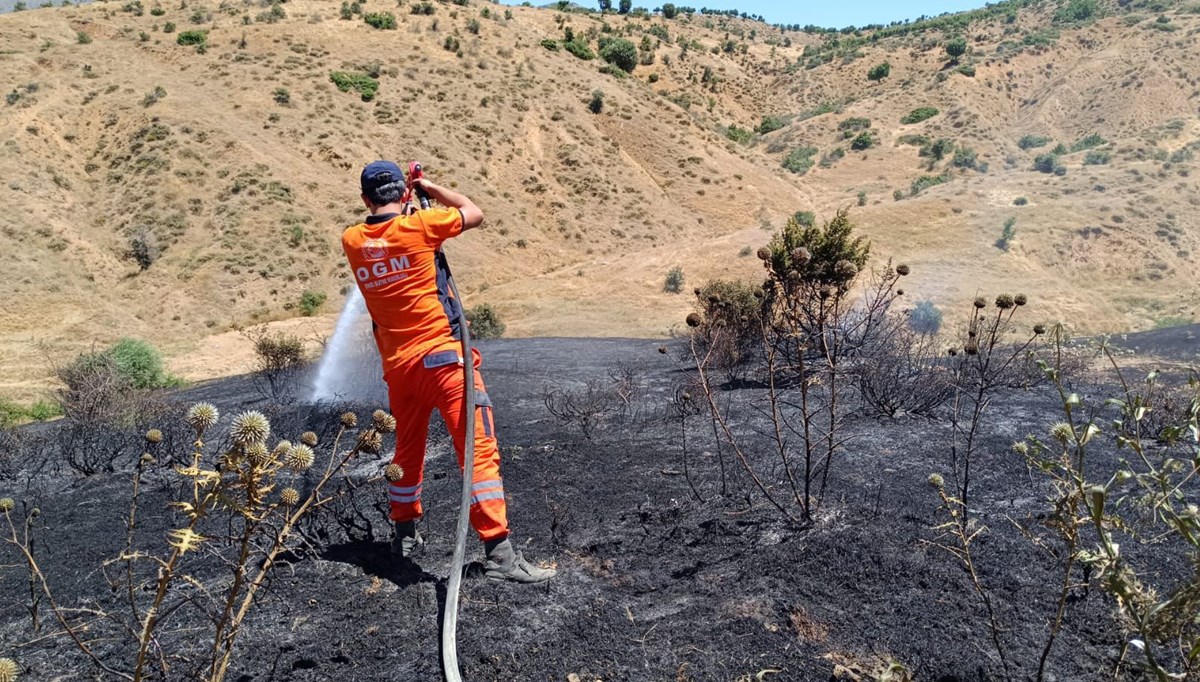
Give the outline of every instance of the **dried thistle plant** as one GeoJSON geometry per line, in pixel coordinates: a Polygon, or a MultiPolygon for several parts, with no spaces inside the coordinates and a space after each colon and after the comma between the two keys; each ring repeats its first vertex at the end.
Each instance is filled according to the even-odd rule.
{"type": "Polygon", "coordinates": [[[227,673],[243,621],[256,604],[280,554],[299,548],[297,525],[309,515],[333,502],[343,489],[330,493],[330,483],[350,460],[381,439],[380,429],[395,428],[390,415],[376,416],[374,425],[361,434],[355,446],[347,450],[339,447],[345,431],[358,420],[350,412],[340,417],[341,428],[320,457],[314,449],[315,433],[302,434],[297,445],[283,440],[269,447],[271,425],[266,416],[254,411],[238,414],[229,425],[230,447],[221,453],[205,453],[205,434],[219,422],[219,411],[208,403],[198,403],[187,410],[186,419],[196,433],[189,466],[175,466],[174,475],[191,487],[171,505],[180,513],[181,523],[167,532],[162,553],[134,551],[138,522],[138,495],[144,458],[134,472],[125,551],[102,566],[121,565],[123,576],[109,581],[114,588],[123,587],[128,601],[128,614],[96,613],[106,621],[118,621],[136,653],[120,663],[102,657],[90,647],[95,636],[83,634],[87,626],[71,620],[67,611],[59,607],[35,559],[30,543],[17,529],[11,515],[16,503],[10,499],[0,500],[0,508],[9,524],[8,543],[18,547],[30,569],[31,583],[45,598],[64,631],[99,670],[112,677],[138,682],[169,668],[168,653],[162,649],[162,621],[183,605],[205,599],[205,612],[212,614],[206,653],[191,658],[195,670],[178,674],[214,682],[221,682],[227,673]],[[198,554],[219,554],[230,569],[225,579],[200,581],[188,566],[198,554]],[[153,578],[134,568],[141,563],[154,567],[153,578]],[[306,485],[291,485],[289,479],[304,472],[306,485]]]}

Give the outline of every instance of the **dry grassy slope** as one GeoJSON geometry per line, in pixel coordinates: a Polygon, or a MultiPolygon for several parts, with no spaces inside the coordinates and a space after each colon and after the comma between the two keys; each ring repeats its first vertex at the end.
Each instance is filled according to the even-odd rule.
{"type": "MultiPolygon", "coordinates": [[[[186,366],[195,376],[239,369],[227,345],[196,363],[199,340],[236,325],[291,317],[304,289],[331,294],[324,310],[332,316],[349,281],[336,236],[360,215],[354,182],[361,164],[375,157],[421,158],[434,176],[478,198],[490,226],[448,247],[469,301],[497,304],[514,334],[654,335],[672,328],[690,300],[660,292],[665,271],[682,264],[691,285],[712,276],[758,276],[755,259],[738,254],[767,240],[764,228],[796,210],[832,211],[866,190],[870,202],[855,213],[882,258],[893,254],[916,265],[911,291],[948,303],[1020,283],[1047,317],[1064,316],[1091,330],[1142,328],[1159,316],[1190,314],[1196,300],[1196,186],[1186,164],[1153,162],[1154,149],[1172,151],[1197,139],[1195,82],[1188,70],[1200,15],[1170,14],[1180,30],[1168,34],[1112,18],[1062,36],[1055,47],[1005,57],[996,52],[1004,24],[971,27],[976,77],[936,78],[943,63],[938,34],[884,40],[853,61],[787,72],[811,37],[792,33],[792,47],[765,44],[776,32],[746,21],[699,18],[666,22],[670,34],[717,46],[728,30],[759,31],[742,55],[659,46],[657,63],[619,81],[567,53],[541,48],[540,39],[561,36],[564,20],[579,34],[600,27],[600,18],[515,6],[507,22],[500,7],[438,5],[434,17],[400,14],[398,31],[376,31],[359,21],[341,21],[332,4],[292,0],[281,22],[242,24],[263,10],[253,5],[165,7],[165,16],[135,15],[114,4],[39,10],[0,16],[0,89],[22,94],[1,119],[0,251],[0,286],[11,292],[0,315],[0,393],[26,390],[46,373],[37,342],[62,355],[130,333],[149,338],[174,355],[193,354],[186,366]],[[897,202],[890,195],[927,172],[913,147],[895,145],[898,136],[915,132],[948,137],[978,149],[990,172],[951,171],[951,182],[897,202]],[[1114,143],[1112,165],[1081,167],[1082,153],[1065,157],[1066,177],[1037,174],[1015,141],[1031,131],[1069,142],[1094,130],[1114,143]],[[836,123],[851,115],[870,117],[882,144],[798,177],[779,168],[787,149],[810,144],[827,153],[842,145],[836,123]],[[377,61],[384,72],[374,103],[336,90],[328,73],[377,61]],[[201,55],[153,28],[169,20],[185,31],[197,7],[211,11],[209,50],[201,55]],[[766,113],[792,116],[792,124],[746,146],[725,139],[723,125],[751,127],[766,113]],[[154,232],[162,257],[143,273],[125,254],[129,235],[143,228],[154,232]],[[1007,254],[992,246],[1007,216],[1017,216],[1017,243],[1007,254]],[[925,104],[944,113],[919,125],[900,126],[901,115],[925,104]],[[868,66],[885,58],[893,64],[892,78],[876,86],[864,78],[868,66]],[[796,115],[826,101],[838,101],[841,111],[802,120],[796,115]],[[605,114],[593,116],[585,105],[596,88],[606,92],[605,114]],[[450,34],[461,40],[460,56],[442,48],[450,34]],[[290,90],[289,105],[272,101],[277,86],[290,90]],[[705,66],[719,77],[714,88],[700,83],[705,66]],[[149,106],[143,99],[161,85],[167,95],[149,106]],[[471,17],[482,23],[477,37],[465,29],[471,17]],[[663,95],[691,97],[687,110],[663,95]],[[94,42],[76,44],[80,29],[94,42]]],[[[648,21],[608,16],[608,23],[639,41],[648,21]]],[[[1028,11],[1017,25],[1031,29],[1048,19],[1028,11]]]]}

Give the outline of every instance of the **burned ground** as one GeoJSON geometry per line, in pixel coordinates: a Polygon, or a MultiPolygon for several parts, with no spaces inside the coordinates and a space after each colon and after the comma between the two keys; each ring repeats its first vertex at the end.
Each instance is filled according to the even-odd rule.
{"type": "MultiPolygon", "coordinates": [[[[930,473],[948,471],[949,425],[943,420],[853,418],[848,426],[856,437],[833,471],[828,501],[814,525],[803,528],[788,524],[752,488],[723,451],[729,473],[724,496],[710,423],[703,414],[686,421],[687,466],[700,500],[685,478],[680,423],[668,406],[684,372],[654,341],[537,339],[483,343],[485,377],[494,400],[514,537],[532,560],[556,562],[561,574],[548,585],[522,588],[471,576],[463,585],[458,652],[466,680],[718,680],[759,679],[828,680],[836,668],[875,672],[891,661],[901,662],[921,680],[1000,680],[983,609],[961,566],[934,545],[937,499],[926,481],[930,473]],[[603,377],[618,362],[635,363],[641,392],[624,415],[615,414],[588,439],[551,419],[542,401],[546,390],[603,377]]],[[[382,486],[356,494],[362,517],[348,530],[329,514],[307,532],[320,542],[276,571],[266,598],[245,625],[230,680],[439,680],[438,612],[449,560],[460,484],[443,427],[434,423],[424,495],[426,544],[417,571],[398,571],[388,552],[382,486]]],[[[1005,391],[991,410],[971,509],[988,529],[976,546],[982,579],[992,591],[1010,657],[1022,679],[1033,673],[1048,628],[1058,577],[1048,556],[1034,549],[1014,524],[1036,524],[1047,493],[1009,444],[1058,420],[1050,388],[1005,391]]],[[[121,551],[130,477],[125,472],[79,477],[45,470],[28,483],[21,475],[3,482],[1,493],[40,505],[38,553],[61,605],[111,608],[118,600],[96,567],[121,551]]],[[[31,679],[91,679],[99,674],[65,637],[40,637],[29,631],[26,576],[7,546],[0,575],[0,654],[19,659],[31,679]]],[[[1109,600],[1097,590],[1074,590],[1048,669],[1056,680],[1101,679],[1115,667],[1122,641],[1109,600]]],[[[162,470],[149,476],[140,537],[143,548],[160,552],[175,521],[167,508],[173,474],[162,470]]],[[[260,404],[248,380],[234,379],[183,390],[178,399],[213,401],[227,414],[260,404]]],[[[283,438],[329,425],[341,408],[296,406],[274,413],[275,432],[283,438]]],[[[194,614],[183,616],[163,643],[188,656],[195,652],[194,614]]],[[[1170,551],[1131,547],[1134,554],[1157,551],[1156,577],[1182,574],[1188,568],[1170,551]]],[[[99,641],[96,650],[121,668],[125,651],[118,642],[99,641]]],[[[195,576],[208,581],[222,575],[220,566],[199,562],[195,576]]],[[[741,429],[755,428],[756,413],[749,407],[734,413],[741,429]]],[[[354,476],[372,474],[383,459],[355,463],[354,476]]],[[[1081,393],[1100,394],[1109,387],[1100,379],[1079,385],[1081,393]]],[[[1113,453],[1101,453],[1093,466],[1111,469],[1113,453]]],[[[728,396],[749,403],[755,389],[739,389],[728,396]]],[[[45,613],[43,634],[56,630],[45,613]]],[[[482,554],[474,541],[467,556],[482,554]]]]}

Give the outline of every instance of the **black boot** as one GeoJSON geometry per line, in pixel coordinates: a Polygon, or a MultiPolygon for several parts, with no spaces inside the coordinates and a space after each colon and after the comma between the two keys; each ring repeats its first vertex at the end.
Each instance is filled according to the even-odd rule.
{"type": "Polygon", "coordinates": [[[541,583],[553,578],[557,573],[556,569],[538,567],[526,561],[521,553],[514,549],[508,538],[499,540],[489,541],[485,543],[487,559],[485,570],[485,574],[490,578],[520,583],[541,583]]]}
{"type": "Polygon", "coordinates": [[[402,521],[395,522],[395,535],[391,543],[391,552],[393,556],[410,559],[417,549],[424,545],[424,541],[416,527],[416,520],[402,521]]]}

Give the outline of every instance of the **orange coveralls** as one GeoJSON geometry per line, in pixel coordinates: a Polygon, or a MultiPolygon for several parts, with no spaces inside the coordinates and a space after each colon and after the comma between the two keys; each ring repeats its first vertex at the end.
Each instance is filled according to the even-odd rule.
{"type": "MultiPolygon", "coordinates": [[[[418,519],[423,513],[421,498],[429,417],[436,407],[449,428],[461,471],[464,457],[464,380],[460,340],[461,303],[453,297],[449,285],[449,271],[441,245],[447,239],[462,233],[462,215],[458,209],[427,209],[408,216],[385,214],[369,216],[364,223],[349,227],[342,236],[343,248],[374,324],[373,329],[389,391],[390,408],[397,422],[394,462],[404,470],[402,479],[389,485],[390,516],[395,522],[418,519]]],[[[480,373],[481,357],[476,349],[473,354],[476,404],[473,494],[469,519],[482,541],[495,540],[508,536],[506,508],[491,404],[480,373]]]]}

